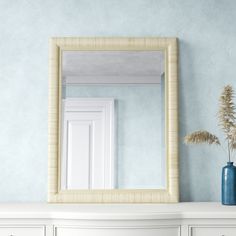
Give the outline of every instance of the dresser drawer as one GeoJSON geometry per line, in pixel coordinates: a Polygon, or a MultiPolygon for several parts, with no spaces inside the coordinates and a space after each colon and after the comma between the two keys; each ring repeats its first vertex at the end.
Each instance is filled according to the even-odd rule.
{"type": "Polygon", "coordinates": [[[37,227],[31,226],[0,226],[0,236],[46,236],[45,233],[45,228],[40,226],[35,226],[37,227]]]}
{"type": "Polygon", "coordinates": [[[55,232],[56,232],[55,236],[107,236],[157,236],[180,236],[180,229],[177,225],[176,227],[172,227],[148,228],[86,228],[66,227],[56,227],[55,232]]]}
{"type": "Polygon", "coordinates": [[[193,226],[195,227],[191,227],[191,236],[236,236],[236,227],[218,226],[195,226],[197,227],[193,226]]]}

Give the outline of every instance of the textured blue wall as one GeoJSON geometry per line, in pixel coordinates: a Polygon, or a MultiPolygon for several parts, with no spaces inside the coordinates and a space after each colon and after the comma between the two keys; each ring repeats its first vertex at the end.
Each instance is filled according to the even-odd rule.
{"type": "MultiPolygon", "coordinates": [[[[46,201],[47,191],[47,116],[48,84],[48,39],[53,36],[172,36],[180,38],[180,136],[199,128],[206,128],[222,136],[215,121],[219,93],[224,85],[230,83],[236,88],[236,26],[236,1],[230,0],[219,1],[215,0],[92,0],[44,0],[0,0],[0,85],[1,89],[0,114],[0,201],[46,201]]],[[[182,201],[215,201],[220,199],[220,171],[226,160],[226,154],[221,149],[213,147],[185,147],[180,139],[180,189],[182,201]]]]}

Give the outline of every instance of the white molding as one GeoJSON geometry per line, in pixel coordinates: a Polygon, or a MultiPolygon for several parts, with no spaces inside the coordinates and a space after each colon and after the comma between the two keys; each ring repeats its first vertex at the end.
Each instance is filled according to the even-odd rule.
{"type": "MultiPolygon", "coordinates": [[[[216,228],[218,234],[220,230],[224,232],[224,230],[231,230],[230,235],[235,235],[236,231],[236,225],[230,224],[221,224],[213,225],[215,224],[210,224],[206,223],[208,224],[200,224],[192,225],[188,225],[188,236],[200,236],[203,234],[199,235],[198,232],[196,235],[194,232],[194,228],[195,230],[200,229],[209,229],[211,231],[215,231],[211,233],[215,234],[216,232],[216,228]]],[[[218,235],[222,236],[226,236],[229,234],[227,233],[221,233],[218,235]]],[[[206,233],[204,232],[204,235],[208,234],[206,233]]],[[[209,236],[209,231],[208,233],[209,236]]]]}
{"type": "MultiPolygon", "coordinates": [[[[134,223],[136,224],[132,226],[124,224],[120,226],[113,226],[109,225],[105,226],[95,225],[90,226],[86,225],[68,225],[70,226],[64,225],[54,225],[54,236],[59,236],[58,232],[56,231],[59,229],[64,229],[87,230],[99,230],[96,232],[97,236],[102,235],[99,231],[100,230],[124,230],[125,235],[131,235],[132,231],[131,233],[130,230],[144,230],[147,232],[143,232],[143,236],[148,235],[149,232],[147,231],[152,230],[173,230],[173,229],[177,230],[177,234],[173,235],[172,233],[172,236],[181,236],[181,226],[179,225],[167,224],[169,225],[143,225],[137,222],[134,223]]],[[[169,235],[170,235],[168,231],[166,232],[162,232],[164,235],[162,236],[169,235]]],[[[159,234],[160,232],[157,232],[159,236],[159,234]]]]}
{"type": "Polygon", "coordinates": [[[88,76],[82,75],[84,76],[67,76],[63,77],[63,84],[69,85],[72,84],[81,84],[85,85],[94,84],[99,84],[97,85],[103,84],[107,85],[112,84],[136,84],[134,85],[141,84],[160,84],[161,82],[161,76],[137,76],[139,75],[131,76],[88,76]]]}
{"type": "Polygon", "coordinates": [[[45,225],[33,224],[32,225],[24,223],[22,224],[0,224],[0,235],[2,236],[3,232],[5,236],[5,233],[10,236],[15,236],[19,235],[30,236],[34,233],[34,235],[35,236],[46,236],[46,227],[45,225]],[[37,229],[40,230],[36,233],[38,234],[35,234],[36,232],[32,232],[32,228],[33,230],[37,229]],[[2,230],[3,228],[4,232],[2,230]],[[19,230],[21,231],[18,231],[19,230]]]}
{"type": "MultiPolygon", "coordinates": [[[[217,219],[224,220],[232,219],[235,223],[236,217],[236,206],[222,206],[221,203],[207,202],[191,202],[189,203],[167,204],[99,204],[50,204],[42,203],[34,204],[36,203],[18,204],[0,204],[0,219],[51,219],[92,220],[109,220],[107,221],[117,220],[173,220],[177,219],[182,220],[187,220],[189,219],[194,220],[198,219],[200,220],[204,219],[217,220],[217,219]]],[[[196,225],[191,221],[190,225],[192,226],[196,225]]],[[[211,225],[209,221],[207,225],[211,225]]],[[[198,222],[197,225],[201,225],[198,222]]]]}

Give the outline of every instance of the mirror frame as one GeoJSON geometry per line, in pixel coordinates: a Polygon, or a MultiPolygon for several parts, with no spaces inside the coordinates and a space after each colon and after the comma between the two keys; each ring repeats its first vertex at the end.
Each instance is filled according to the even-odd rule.
{"type": "Polygon", "coordinates": [[[49,160],[48,167],[48,202],[55,203],[166,203],[179,201],[179,180],[178,157],[178,42],[177,38],[122,38],[91,38],[69,37],[50,38],[49,75],[49,97],[48,126],[49,130],[48,153],[49,160]],[[155,50],[162,50],[165,55],[165,78],[166,82],[165,91],[165,134],[166,156],[166,189],[123,189],[101,190],[60,190],[60,146],[61,96],[61,56],[63,50],[155,50]]]}

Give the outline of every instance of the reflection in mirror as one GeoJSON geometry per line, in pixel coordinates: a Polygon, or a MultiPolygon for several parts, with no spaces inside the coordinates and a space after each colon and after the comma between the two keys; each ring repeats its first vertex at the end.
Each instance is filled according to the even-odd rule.
{"type": "Polygon", "coordinates": [[[61,56],[61,83],[62,87],[61,132],[61,188],[65,190],[86,189],[162,189],[166,188],[165,122],[165,60],[163,51],[91,51],[63,50],[61,56]]]}

